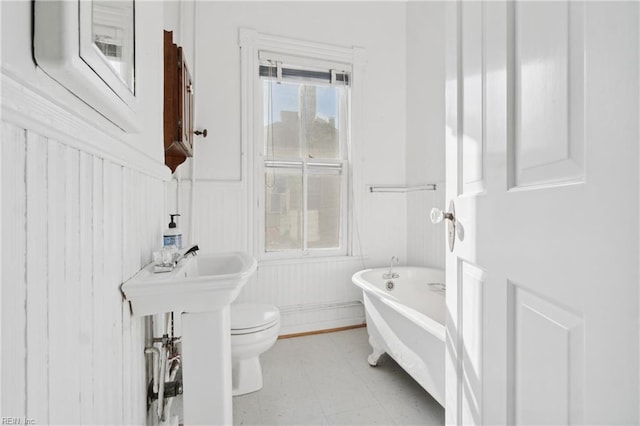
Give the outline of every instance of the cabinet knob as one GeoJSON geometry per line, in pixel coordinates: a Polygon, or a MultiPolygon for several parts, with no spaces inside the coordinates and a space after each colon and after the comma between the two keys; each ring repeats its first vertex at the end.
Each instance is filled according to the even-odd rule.
{"type": "Polygon", "coordinates": [[[199,130],[194,131],[194,134],[198,136],[202,135],[205,139],[206,138],[208,133],[207,130],[208,129],[205,129],[201,131],[199,130]]]}

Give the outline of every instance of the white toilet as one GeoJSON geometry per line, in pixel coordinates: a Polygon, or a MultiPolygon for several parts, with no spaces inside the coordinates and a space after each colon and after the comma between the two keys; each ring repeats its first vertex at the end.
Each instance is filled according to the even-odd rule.
{"type": "Polygon", "coordinates": [[[280,313],[276,306],[261,304],[232,304],[230,308],[232,361],[232,395],[235,396],[250,393],[261,389],[263,385],[262,372],[259,355],[271,348],[277,340],[280,324],[280,313]]]}

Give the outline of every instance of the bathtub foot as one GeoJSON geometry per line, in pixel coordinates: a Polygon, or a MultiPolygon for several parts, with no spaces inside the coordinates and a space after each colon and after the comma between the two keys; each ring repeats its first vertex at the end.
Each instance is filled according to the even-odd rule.
{"type": "Polygon", "coordinates": [[[385,353],[386,351],[380,348],[376,341],[374,337],[370,335],[369,338],[369,342],[373,350],[371,354],[367,357],[368,363],[372,366],[377,366],[381,362],[381,358],[385,353]]]}
{"type": "Polygon", "coordinates": [[[382,356],[386,353],[385,351],[380,349],[375,348],[372,352],[368,357],[368,363],[372,366],[376,366],[380,363],[381,359],[382,356]]]}

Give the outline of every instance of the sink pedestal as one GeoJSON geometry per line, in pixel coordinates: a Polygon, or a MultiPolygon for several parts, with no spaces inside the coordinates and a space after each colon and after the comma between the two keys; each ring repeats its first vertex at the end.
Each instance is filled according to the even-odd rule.
{"type": "Polygon", "coordinates": [[[232,384],[231,367],[230,312],[229,304],[211,312],[182,313],[182,350],[184,425],[232,425],[232,384]]]}

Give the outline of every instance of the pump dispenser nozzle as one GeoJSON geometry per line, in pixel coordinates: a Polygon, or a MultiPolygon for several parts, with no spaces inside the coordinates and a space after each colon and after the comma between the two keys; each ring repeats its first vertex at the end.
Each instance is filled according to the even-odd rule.
{"type": "Polygon", "coordinates": [[[170,228],[176,228],[177,226],[177,225],[174,221],[174,217],[179,216],[181,215],[179,214],[170,214],[170,222],[168,226],[170,228]]]}

